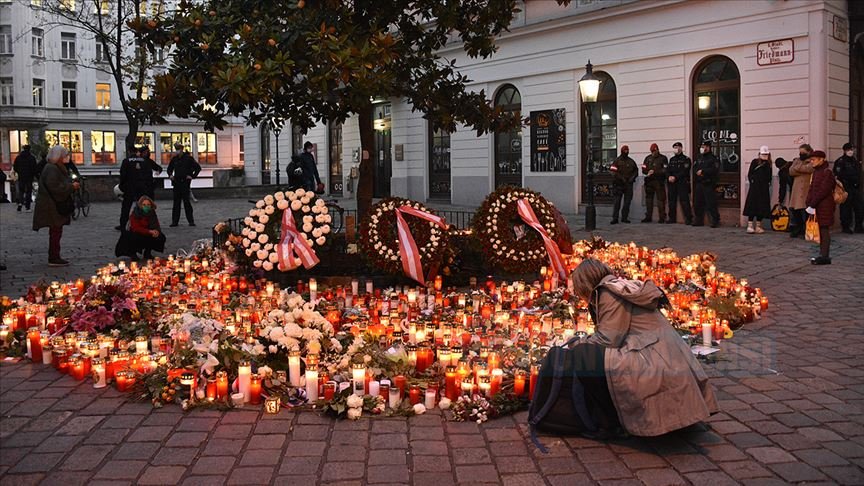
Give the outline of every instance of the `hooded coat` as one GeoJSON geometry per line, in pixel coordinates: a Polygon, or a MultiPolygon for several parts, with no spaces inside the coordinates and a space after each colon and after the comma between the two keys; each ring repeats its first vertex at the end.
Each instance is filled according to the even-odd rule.
{"type": "Polygon", "coordinates": [[[815,208],[816,212],[816,218],[820,227],[831,226],[834,221],[834,214],[836,205],[833,198],[833,193],[836,182],[835,176],[829,168],[827,161],[816,167],[813,173],[805,203],[809,207],[815,208]]]}
{"type": "Polygon", "coordinates": [[[687,345],[658,309],[662,293],[653,282],[641,282],[607,275],[592,293],[592,304],[596,318],[596,332],[586,340],[606,347],[604,361],[607,384],[621,423],[629,433],[639,436],[658,436],[706,420],[710,414],[718,411],[717,402],[707,376],[687,345]]]}

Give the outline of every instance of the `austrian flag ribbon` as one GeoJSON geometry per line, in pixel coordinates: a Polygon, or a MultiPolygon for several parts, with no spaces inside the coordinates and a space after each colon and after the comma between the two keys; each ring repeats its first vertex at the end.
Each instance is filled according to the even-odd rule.
{"type": "Polygon", "coordinates": [[[277,252],[279,260],[278,268],[282,271],[292,270],[298,267],[302,264],[304,268],[309,269],[317,265],[320,261],[315,252],[297,228],[293,217],[293,213],[290,208],[286,208],[283,212],[281,231],[281,238],[277,246],[277,252]]]}
{"type": "Polygon", "coordinates": [[[555,270],[561,280],[565,280],[567,276],[566,266],[558,245],[552,239],[546,229],[540,222],[527,199],[524,198],[517,201],[518,214],[524,222],[536,230],[540,235],[543,240],[550,262],[551,268],[555,270]]]}
{"type": "Polygon", "coordinates": [[[417,245],[404,218],[404,214],[417,217],[433,223],[446,230],[447,226],[444,218],[435,215],[428,212],[419,210],[409,206],[404,205],[395,210],[397,222],[397,227],[400,256],[405,274],[421,284],[425,286],[425,281],[423,272],[421,259],[417,245]]]}

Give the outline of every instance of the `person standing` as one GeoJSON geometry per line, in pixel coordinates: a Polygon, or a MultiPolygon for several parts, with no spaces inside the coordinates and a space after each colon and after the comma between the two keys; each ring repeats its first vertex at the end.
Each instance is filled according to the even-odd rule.
{"type": "Polygon", "coordinates": [[[826,154],[822,151],[812,151],[810,157],[810,164],[813,168],[812,176],[805,201],[807,214],[815,215],[819,228],[819,236],[820,256],[811,259],[811,264],[818,265],[831,264],[830,251],[830,228],[834,220],[835,203],[833,197],[833,193],[836,182],[835,176],[826,163],[826,154]]]}
{"type": "Polygon", "coordinates": [[[862,201],[861,185],[862,171],[862,162],[855,158],[855,146],[851,143],[845,143],[843,147],[844,154],[835,161],[833,170],[835,176],[843,185],[848,195],[847,199],[840,207],[840,218],[843,233],[853,234],[853,222],[855,233],[864,233],[864,201],[862,201]]]}
{"type": "Polygon", "coordinates": [[[612,224],[618,224],[619,211],[622,223],[630,223],[629,216],[629,212],[633,194],[633,185],[638,175],[638,168],[634,160],[629,157],[629,147],[623,144],[619,155],[612,164],[610,168],[613,174],[613,185],[612,189],[614,198],[612,224]]]}
{"type": "Polygon", "coordinates": [[[716,191],[720,169],[720,160],[712,153],[711,141],[704,141],[700,147],[700,153],[696,158],[694,165],[694,193],[693,197],[694,221],[693,226],[703,226],[705,213],[707,212],[712,229],[718,227],[720,223],[720,218],[717,206],[716,191]]]}
{"type": "Polygon", "coordinates": [[[120,190],[124,193],[121,207],[120,224],[115,229],[126,231],[129,216],[132,206],[143,194],[152,197],[154,190],[153,171],[161,172],[161,168],[151,160],[142,156],[137,147],[131,147],[128,152],[128,157],[122,161],[120,171],[120,190]]]}
{"type": "Polygon", "coordinates": [[[33,181],[37,174],[37,163],[35,157],[32,155],[30,145],[23,145],[22,150],[15,159],[13,164],[13,168],[17,175],[18,200],[17,211],[21,212],[23,206],[28,213],[31,209],[33,187],[33,181]]]}
{"type": "Polygon", "coordinates": [[[642,172],[645,177],[644,185],[646,197],[646,215],[642,222],[651,222],[655,197],[657,200],[659,224],[665,223],[666,217],[666,172],[668,164],[668,160],[664,155],[660,154],[658,145],[655,142],[650,147],[650,153],[644,160],[642,167],[642,172]]]}
{"type": "Polygon", "coordinates": [[[179,223],[181,201],[184,207],[186,218],[190,226],[195,226],[192,206],[190,201],[191,181],[198,176],[201,170],[201,166],[193,159],[189,153],[185,151],[183,145],[179,142],[174,145],[177,152],[171,160],[167,169],[167,174],[172,181],[173,191],[173,201],[172,220],[171,227],[177,227],[179,223]]]}
{"type": "Polygon", "coordinates": [[[315,145],[308,141],[304,143],[303,151],[300,155],[304,181],[303,186],[305,190],[315,192],[323,192],[323,184],[318,173],[317,164],[312,153],[315,145]]]}
{"type": "Polygon", "coordinates": [[[691,171],[692,163],[690,158],[683,153],[683,144],[677,141],[673,146],[673,150],[675,154],[669,161],[667,172],[668,176],[668,196],[669,210],[667,223],[672,224],[676,223],[677,203],[680,202],[686,225],[692,225],[692,211],[690,201],[691,171]]]}
{"type": "Polygon", "coordinates": [[[786,161],[783,157],[778,157],[775,161],[775,165],[778,170],[779,194],[778,201],[781,206],[785,204],[787,193],[790,193],[792,189],[792,178],[789,173],[792,163],[791,161],[786,161]]]}
{"type": "Polygon", "coordinates": [[[808,144],[802,144],[799,148],[799,157],[794,159],[789,170],[790,176],[793,176],[793,183],[790,199],[789,209],[790,211],[792,228],[790,234],[791,238],[803,237],[805,232],[805,222],[804,211],[806,207],[806,199],[809,191],[811,175],[814,173],[814,167],[809,160],[813,151],[812,147],[808,144]]]}
{"type": "Polygon", "coordinates": [[[770,151],[767,146],[761,146],[759,152],[759,156],[751,161],[748,173],[749,188],[746,199],[743,214],[748,217],[747,234],[760,234],[765,232],[762,226],[762,220],[770,217],[771,213],[770,192],[770,185],[772,178],[772,164],[770,151]]]}
{"type": "Polygon", "coordinates": [[[60,242],[63,231],[63,226],[70,224],[72,203],[71,204],[72,193],[79,188],[79,183],[71,181],[64,163],[69,154],[67,148],[56,145],[49,150],[47,157],[48,162],[40,175],[39,184],[40,189],[37,195],[33,220],[33,230],[37,231],[45,227],[49,228],[49,266],[66,266],[70,263],[60,257],[60,242]]]}
{"type": "Polygon", "coordinates": [[[160,175],[164,169],[152,159],[150,149],[145,145],[140,148],[140,156],[144,161],[144,167],[150,169],[144,171],[145,191],[143,195],[147,195],[151,200],[155,198],[155,188],[156,182],[153,174],[160,175]]]}

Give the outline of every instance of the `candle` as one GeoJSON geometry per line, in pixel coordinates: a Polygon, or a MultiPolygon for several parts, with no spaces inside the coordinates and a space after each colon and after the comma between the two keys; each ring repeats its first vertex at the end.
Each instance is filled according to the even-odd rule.
{"type": "Polygon", "coordinates": [[[522,370],[517,370],[514,379],[514,394],[519,397],[523,395],[525,391],[525,372],[522,370]]]}
{"type": "Polygon", "coordinates": [[[385,380],[381,380],[379,390],[379,395],[386,403],[389,399],[390,391],[390,385],[389,381],[385,380]]]}
{"type": "Polygon", "coordinates": [[[312,403],[317,402],[318,400],[318,372],[317,365],[311,364],[307,366],[305,374],[306,376],[306,386],[307,400],[312,403]]]}
{"type": "Polygon", "coordinates": [[[260,375],[256,373],[250,376],[249,393],[249,403],[253,405],[259,405],[261,401],[262,384],[260,375]]]}
{"type": "Polygon", "coordinates": [[[450,364],[451,358],[451,352],[449,346],[443,346],[438,349],[438,357],[441,365],[446,367],[450,364]]]}
{"type": "Polygon", "coordinates": [[[493,396],[500,392],[502,386],[503,380],[503,370],[500,368],[494,368],[491,373],[491,383],[490,396],[493,396]]]}
{"type": "Polygon", "coordinates": [[[246,396],[242,393],[237,393],[231,394],[231,401],[234,407],[242,407],[244,403],[246,400],[246,396]]]}
{"type": "Polygon", "coordinates": [[[116,382],[117,390],[121,392],[127,391],[127,372],[123,371],[120,371],[115,374],[116,378],[116,382]]]}
{"type": "Polygon", "coordinates": [[[391,409],[395,409],[399,407],[401,400],[401,396],[400,391],[398,387],[393,387],[389,389],[388,398],[388,405],[391,409]]]}
{"type": "Polygon", "coordinates": [[[370,279],[365,282],[366,294],[370,295],[373,294],[373,283],[370,279]]]}
{"type": "Polygon", "coordinates": [[[480,377],[479,382],[479,389],[481,394],[487,397],[492,397],[491,386],[491,379],[489,375],[485,375],[480,377]]]}
{"type": "Polygon", "coordinates": [[[80,356],[76,354],[69,361],[69,365],[71,368],[71,374],[75,380],[82,381],[85,377],[84,366],[83,361],[80,356]]]}
{"type": "Polygon", "coordinates": [[[336,382],[332,381],[329,381],[324,384],[324,400],[329,402],[333,400],[335,395],[336,387],[336,382]]]}
{"type": "Polygon", "coordinates": [[[106,372],[105,363],[103,359],[99,358],[94,358],[92,361],[92,370],[93,388],[103,388],[107,385],[106,376],[106,372]]]}
{"type": "Polygon", "coordinates": [[[248,401],[249,393],[249,389],[251,381],[251,364],[247,361],[241,361],[238,370],[238,392],[243,395],[243,400],[248,401]]]}
{"type": "Polygon", "coordinates": [[[445,371],[445,395],[448,399],[452,400],[456,400],[458,397],[459,391],[457,387],[457,368],[454,366],[448,366],[445,371]]]}
{"type": "Polygon", "coordinates": [[[309,281],[310,301],[315,302],[317,299],[317,292],[318,288],[316,279],[312,278],[311,277],[309,281]]]}
{"type": "Polygon", "coordinates": [[[223,371],[219,371],[216,375],[216,398],[219,400],[225,400],[228,396],[228,377],[227,372],[223,371]]]}
{"type": "Polygon", "coordinates": [[[217,396],[217,381],[215,377],[211,377],[207,379],[206,392],[206,398],[211,402],[216,400],[217,396]]]}
{"type": "Polygon", "coordinates": [[[180,384],[183,386],[188,387],[188,399],[193,402],[195,397],[194,395],[195,375],[191,372],[185,372],[180,375],[180,384]]]}
{"type": "Polygon", "coordinates": [[[28,347],[31,358],[34,363],[42,362],[43,359],[41,335],[40,331],[38,327],[31,327],[28,331],[27,335],[28,339],[28,347]]]}
{"type": "Polygon", "coordinates": [[[533,399],[537,381],[539,377],[539,365],[532,365],[530,369],[529,386],[529,394],[531,399],[533,399]]]}
{"type": "Polygon", "coordinates": [[[400,397],[401,398],[405,396],[405,391],[407,383],[407,378],[403,375],[398,375],[393,378],[393,384],[395,385],[395,389],[399,391],[400,397]]]}
{"type": "Polygon", "coordinates": [[[462,395],[472,396],[473,392],[473,383],[470,381],[462,381],[461,383],[461,387],[462,395]]]}
{"type": "Polygon", "coordinates": [[[351,284],[351,296],[355,296],[359,295],[359,281],[356,279],[352,279],[351,284]]]}
{"type": "Polygon", "coordinates": [[[288,360],[289,372],[289,380],[292,387],[299,387],[301,382],[301,367],[300,350],[293,350],[289,352],[288,360]]]}
{"type": "Polygon", "coordinates": [[[424,404],[427,409],[431,409],[435,408],[436,402],[437,394],[436,390],[430,387],[426,389],[425,396],[425,402],[424,404]]]}
{"type": "Polygon", "coordinates": [[[368,383],[368,394],[374,397],[374,396],[378,396],[380,393],[380,385],[379,381],[374,380],[370,380],[368,383]]]}
{"type": "Polygon", "coordinates": [[[704,322],[702,325],[702,340],[704,346],[711,346],[712,339],[713,335],[713,323],[709,322],[704,322]]]}
{"type": "Polygon", "coordinates": [[[360,363],[355,363],[352,368],[352,375],[354,387],[354,394],[356,395],[363,396],[365,393],[365,377],[366,369],[364,364],[360,363]]]}
{"type": "Polygon", "coordinates": [[[135,345],[136,354],[143,354],[148,352],[148,344],[146,336],[136,336],[134,341],[135,345]]]}
{"type": "Polygon", "coordinates": [[[412,385],[410,389],[409,396],[409,400],[412,406],[413,405],[420,403],[421,398],[421,391],[418,385],[412,385]]]}

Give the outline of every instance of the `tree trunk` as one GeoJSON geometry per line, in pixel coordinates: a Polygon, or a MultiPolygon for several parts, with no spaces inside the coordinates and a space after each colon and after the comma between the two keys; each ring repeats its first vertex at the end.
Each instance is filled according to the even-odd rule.
{"type": "Polygon", "coordinates": [[[137,132],[139,128],[139,122],[135,118],[131,116],[127,112],[127,121],[129,132],[125,139],[126,155],[128,157],[129,149],[135,146],[136,138],[137,140],[137,132]]]}
{"type": "Polygon", "coordinates": [[[373,161],[371,156],[374,152],[374,133],[372,116],[373,108],[371,103],[360,108],[357,112],[359,127],[361,145],[360,149],[361,153],[359,169],[359,177],[357,187],[357,197],[358,221],[364,218],[372,204],[374,188],[374,172],[373,161]]]}

